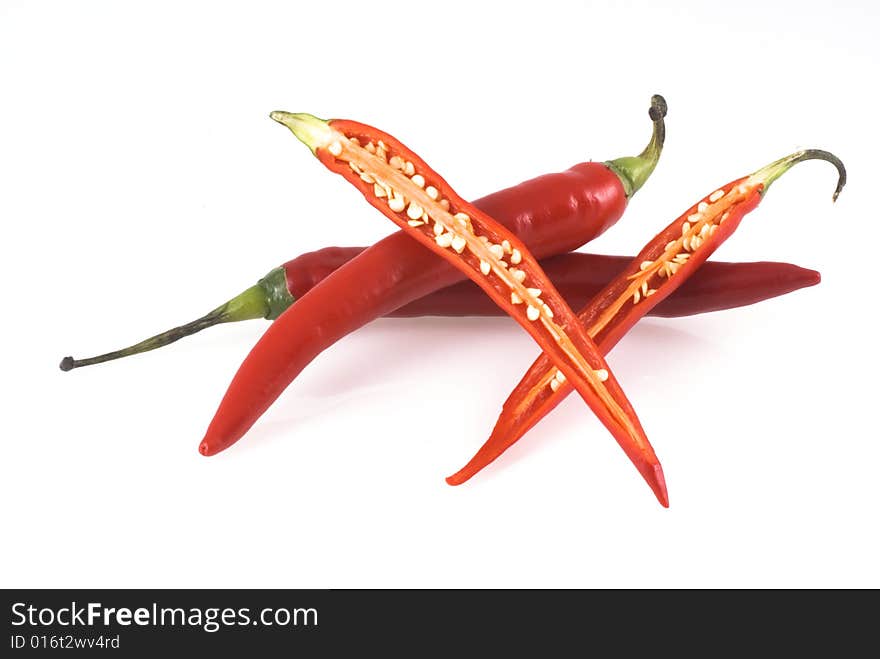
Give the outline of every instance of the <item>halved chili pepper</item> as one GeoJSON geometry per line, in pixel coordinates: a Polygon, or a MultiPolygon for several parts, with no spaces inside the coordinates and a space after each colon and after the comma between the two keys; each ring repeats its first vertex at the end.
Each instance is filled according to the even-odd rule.
{"type": "MultiPolygon", "coordinates": [[[[199,448],[204,455],[213,455],[236,442],[307,365],[324,350],[354,330],[432,292],[466,278],[460,271],[410,238],[404,231],[398,231],[375,244],[328,276],[298,301],[293,312],[283,313],[267,331],[263,341],[274,341],[277,350],[260,367],[258,388],[237,385],[224,398],[199,448]]],[[[666,105],[661,96],[653,96],[649,113],[653,126],[651,139],[640,155],[606,162],[582,162],[563,172],[544,175],[480,199],[474,204],[515,232],[538,258],[571,251],[601,233],[621,217],[630,196],[641,187],[657,163],[664,142],[666,105]]],[[[374,144],[377,153],[388,154],[374,144]]]]}
{"type": "MultiPolygon", "coordinates": [[[[308,114],[276,111],[270,117],[289,128],[329,170],[342,176],[359,190],[371,204],[418,243],[445,259],[476,283],[532,336],[607,428],[642,475],[663,507],[669,504],[662,469],[636,415],[598,349],[524,243],[516,235],[480,209],[461,198],[444,179],[397,139],[371,126],[348,120],[322,120],[308,114]]],[[[248,388],[262,389],[267,361],[276,361],[279,348],[288,341],[286,336],[267,332],[241,365],[226,396],[237,398],[248,388]]]]}
{"type": "MultiPolygon", "coordinates": [[[[162,347],[214,325],[262,318],[272,320],[331,273],[362,252],[365,247],[328,247],[301,255],[272,270],[255,285],[196,320],[161,333],[126,348],[84,359],[63,358],[59,367],[65,371],[139,354],[162,347]]],[[[649,311],[648,316],[679,317],[744,306],[820,283],[820,273],[788,263],[772,262],[730,263],[710,261],[668,298],[649,311]]],[[[582,307],[631,261],[633,257],[572,252],[542,259],[540,264],[570,307],[582,307]]],[[[507,316],[473,282],[467,280],[429,294],[389,313],[387,317],[406,318],[428,316],[507,316]]]]}
{"type": "MultiPolygon", "coordinates": [[[[797,152],[776,161],[747,176],[720,187],[687,210],[650,241],[635,259],[596,296],[579,314],[580,319],[603,353],[607,353],[634,324],[688,279],[735,230],[745,215],[757,206],[772,183],[794,165],[805,160],[818,159],[830,162],[838,169],[839,178],[832,200],[836,200],[846,181],[846,173],[842,162],[830,152],[810,149],[797,152]]],[[[547,355],[540,355],[506,401],[490,437],[473,458],[458,472],[447,478],[449,484],[460,485],[494,460],[547,414],[572,391],[566,373],[559,371],[547,355]]]]}

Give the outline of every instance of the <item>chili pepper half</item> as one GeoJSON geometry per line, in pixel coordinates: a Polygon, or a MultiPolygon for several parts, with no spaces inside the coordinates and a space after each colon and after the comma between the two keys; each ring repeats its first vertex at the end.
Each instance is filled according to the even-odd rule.
{"type": "MultiPolygon", "coordinates": [[[[64,358],[59,366],[64,371],[114,360],[156,349],[215,325],[261,318],[272,320],[331,273],[362,252],[365,247],[328,247],[301,255],[272,270],[254,285],[197,320],[161,333],[123,349],[84,359],[64,358]]],[[[820,283],[820,273],[788,263],[772,262],[730,263],[710,261],[669,297],[647,312],[649,316],[680,317],[744,306],[820,283]]],[[[570,307],[582,307],[631,261],[632,257],[571,252],[543,259],[540,264],[570,307]]],[[[429,316],[506,316],[472,281],[466,280],[427,295],[391,312],[386,316],[403,318],[429,316]]]]}
{"type": "MultiPolygon", "coordinates": [[[[321,352],[352,331],[434,291],[466,278],[458,269],[413,240],[403,231],[397,231],[364,251],[331,274],[296,302],[295,313],[283,313],[268,330],[264,340],[276,342],[276,353],[262,365],[259,389],[235,385],[225,396],[200,446],[201,454],[212,455],[227,448],[240,438],[291,382],[321,352]]],[[[582,162],[563,172],[544,175],[480,199],[474,204],[513,230],[538,258],[571,251],[603,232],[622,215],[629,197],[643,184],[655,166],[664,144],[666,103],[661,96],[653,96],[649,113],[653,127],[651,140],[639,156],[621,158],[608,162],[582,162]]],[[[416,174],[413,162],[401,162],[399,157],[393,162],[411,176],[416,174]]],[[[378,157],[388,158],[387,150],[376,144],[371,145],[378,157]]],[[[436,188],[426,185],[425,194],[433,194],[436,188]]]]}
{"type": "MultiPolygon", "coordinates": [[[[349,120],[322,120],[308,114],[274,111],[270,117],[289,128],[327,168],[349,181],[375,207],[413,239],[440,256],[467,275],[531,335],[606,426],[645,479],[663,506],[669,506],[662,468],[628,400],[598,350],[524,243],[511,231],[464,199],[417,155],[392,136],[373,127],[349,120]]],[[[268,360],[277,359],[277,344],[286,342],[286,337],[267,333],[246,358],[235,378],[249,388],[262,386],[261,374],[268,360]]]]}
{"type": "MultiPolygon", "coordinates": [[[[735,230],[745,215],[757,206],[772,183],[794,165],[805,160],[818,159],[830,162],[838,169],[839,178],[832,200],[836,200],[846,181],[844,164],[830,152],[809,149],[797,152],[776,161],[747,176],[719,188],[687,210],[650,241],[629,266],[616,277],[579,313],[579,317],[603,353],[607,353],[636,322],[688,279],[735,230]]],[[[546,355],[540,355],[506,401],[491,436],[467,465],[446,480],[451,485],[461,484],[494,460],[547,414],[572,391],[565,372],[560,372],[546,355]]]]}

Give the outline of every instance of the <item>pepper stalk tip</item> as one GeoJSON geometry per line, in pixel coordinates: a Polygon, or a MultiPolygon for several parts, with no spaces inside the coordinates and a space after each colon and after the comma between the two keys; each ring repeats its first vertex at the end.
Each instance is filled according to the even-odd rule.
{"type": "Polygon", "coordinates": [[[306,113],[292,113],[284,111],[274,111],[269,114],[271,119],[285,126],[315,154],[318,148],[327,144],[333,139],[332,132],[329,127],[329,122],[306,113]]]}
{"type": "Polygon", "coordinates": [[[816,149],[802,149],[769,164],[753,173],[749,178],[753,183],[759,183],[763,185],[761,192],[762,196],[767,191],[772,183],[799,162],[812,159],[823,160],[834,165],[838,172],[838,181],[832,197],[832,202],[835,202],[846,183],[847,176],[843,162],[835,155],[827,151],[816,149]]]}
{"type": "Polygon", "coordinates": [[[640,154],[634,157],[624,157],[605,162],[606,166],[616,174],[622,183],[627,199],[631,198],[644,184],[655,169],[660,157],[665,141],[665,117],[668,111],[668,106],[663,96],[656,94],[651,97],[651,105],[649,109],[649,117],[653,123],[653,129],[650,141],[640,154]]]}

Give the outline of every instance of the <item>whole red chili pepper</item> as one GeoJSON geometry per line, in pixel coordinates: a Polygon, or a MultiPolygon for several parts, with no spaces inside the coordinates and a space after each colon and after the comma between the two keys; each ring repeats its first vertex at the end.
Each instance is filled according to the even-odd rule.
{"type": "MultiPolygon", "coordinates": [[[[577,314],[603,353],[607,353],[636,322],[688,279],[735,230],[745,215],[757,206],[772,183],[794,165],[805,160],[818,159],[830,162],[837,168],[840,177],[832,199],[836,200],[846,181],[846,173],[842,162],[830,152],[809,149],[797,152],[776,161],[747,176],[719,188],[686,211],[650,241],[636,258],[577,314]]],[[[447,478],[449,485],[461,484],[495,459],[537,423],[571,392],[571,386],[546,355],[540,355],[506,401],[491,436],[472,459],[458,472],[447,478]]]]}
{"type": "MultiPolygon", "coordinates": [[[[65,371],[138,354],[162,347],[214,325],[260,318],[272,320],[326,277],[365,249],[361,247],[328,247],[301,255],[272,270],[255,285],[196,320],[151,337],[127,348],[85,359],[63,358],[60,367],[65,371]]],[[[781,262],[748,262],[736,263],[709,261],[675,292],[646,314],[661,317],[680,317],[744,306],[820,283],[820,274],[816,271],[781,262]]],[[[631,262],[632,257],[571,252],[543,259],[540,264],[570,307],[581,308],[631,262]]],[[[472,281],[468,280],[438,290],[393,311],[386,317],[459,316],[506,316],[472,281]]]]}
{"type": "MultiPolygon", "coordinates": [[[[291,382],[321,352],[352,331],[434,291],[466,278],[461,272],[400,231],[381,240],[332,273],[296,302],[295,313],[283,313],[266,333],[270,337],[283,333],[286,344],[261,372],[261,389],[226,395],[199,448],[204,455],[213,455],[237,441],[291,382]]],[[[513,230],[539,258],[573,250],[603,232],[623,214],[628,198],[638,190],[653,170],[661,152],[665,134],[665,101],[654,95],[649,113],[653,123],[652,137],[640,156],[621,158],[607,163],[585,162],[559,173],[544,175],[480,199],[474,204],[513,230]]],[[[373,149],[381,155],[388,155],[384,148],[374,144],[373,149]]]]}
{"type": "MultiPolygon", "coordinates": [[[[594,343],[539,265],[537,258],[515,234],[483,211],[461,198],[444,179],[397,139],[373,127],[348,120],[323,121],[311,115],[273,112],[272,118],[289,128],[327,168],[349,181],[363,194],[367,201],[421,245],[429,249],[468,276],[531,335],[612,434],[649,485],[662,506],[669,506],[663,471],[635,413],[594,343]]],[[[286,361],[290,337],[285,331],[287,313],[275,322],[242,363],[202,444],[211,447],[218,435],[213,429],[226,417],[224,403],[229,399],[233,408],[240,408],[242,396],[259,405],[269,387],[277,383],[278,361],[286,361]]],[[[231,437],[220,434],[221,441],[231,437]]]]}

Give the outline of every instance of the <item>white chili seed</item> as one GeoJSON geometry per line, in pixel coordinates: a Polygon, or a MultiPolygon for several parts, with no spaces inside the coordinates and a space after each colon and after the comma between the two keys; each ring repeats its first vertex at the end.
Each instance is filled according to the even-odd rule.
{"type": "Polygon", "coordinates": [[[560,382],[554,378],[555,379],[551,379],[549,385],[552,391],[555,392],[560,388],[560,382]]]}
{"type": "Polygon", "coordinates": [[[716,190],[709,198],[709,201],[714,203],[716,201],[723,197],[725,193],[723,189],[718,189],[720,190],[716,190]]]}
{"type": "Polygon", "coordinates": [[[407,176],[411,176],[415,173],[415,169],[413,163],[407,160],[404,167],[404,171],[407,176]]]}
{"type": "Polygon", "coordinates": [[[338,141],[334,141],[329,145],[328,150],[333,156],[337,156],[341,155],[342,151],[342,144],[338,141]]]}
{"type": "Polygon", "coordinates": [[[390,198],[388,203],[391,210],[395,212],[399,212],[403,211],[406,206],[404,198],[396,195],[390,198]]]}
{"type": "Polygon", "coordinates": [[[709,206],[707,202],[700,202],[697,207],[698,212],[702,213],[706,211],[708,207],[709,206]]]}
{"type": "Polygon", "coordinates": [[[416,174],[411,177],[411,181],[420,188],[425,186],[425,180],[423,176],[419,174],[416,174]]]}
{"type": "Polygon", "coordinates": [[[552,319],[554,316],[552,309],[545,303],[543,306],[543,310],[545,314],[547,317],[552,319]]]}
{"type": "Polygon", "coordinates": [[[511,246],[508,240],[507,241],[506,239],[502,241],[501,245],[505,253],[511,253],[511,246]]]}
{"type": "Polygon", "coordinates": [[[466,240],[463,236],[456,235],[453,239],[451,245],[456,252],[460,254],[462,253],[466,245],[466,240]]]}
{"type": "Polygon", "coordinates": [[[540,317],[540,313],[539,309],[533,306],[528,305],[527,310],[527,318],[531,321],[535,321],[540,317]]]}
{"type": "Polygon", "coordinates": [[[425,189],[426,193],[431,199],[436,200],[439,195],[439,191],[435,187],[431,186],[427,186],[425,189]]]}
{"type": "Polygon", "coordinates": [[[487,275],[489,274],[491,270],[491,266],[489,262],[481,259],[480,264],[480,269],[483,275],[487,275]]]}
{"type": "Polygon", "coordinates": [[[498,259],[503,258],[504,254],[503,247],[499,244],[492,244],[489,248],[490,252],[498,259]]]}
{"type": "Polygon", "coordinates": [[[374,193],[376,197],[381,198],[385,197],[386,195],[385,189],[380,185],[375,183],[374,188],[374,193]]]}
{"type": "Polygon", "coordinates": [[[453,234],[449,233],[445,233],[435,237],[436,243],[441,247],[446,248],[450,247],[453,239],[453,234]]]}
{"type": "Polygon", "coordinates": [[[516,292],[512,292],[511,295],[511,303],[514,304],[521,304],[522,300],[516,292]]]}
{"type": "Polygon", "coordinates": [[[520,263],[522,259],[522,256],[519,250],[513,247],[510,258],[511,263],[515,265],[520,263]]]}
{"type": "Polygon", "coordinates": [[[604,369],[599,369],[594,371],[596,376],[599,381],[604,382],[608,380],[609,374],[607,370],[603,368],[604,369]]]}
{"type": "Polygon", "coordinates": [[[407,215],[412,219],[420,219],[424,211],[422,207],[413,202],[412,201],[407,209],[407,215]]]}
{"type": "Polygon", "coordinates": [[[557,369],[555,376],[553,377],[561,383],[563,383],[566,381],[566,377],[562,371],[558,370],[557,369]]]}

